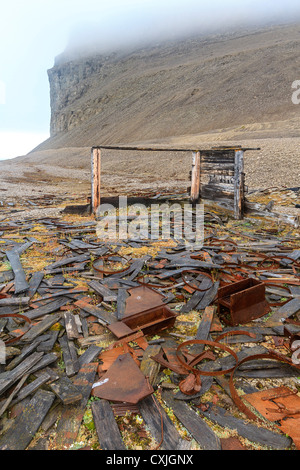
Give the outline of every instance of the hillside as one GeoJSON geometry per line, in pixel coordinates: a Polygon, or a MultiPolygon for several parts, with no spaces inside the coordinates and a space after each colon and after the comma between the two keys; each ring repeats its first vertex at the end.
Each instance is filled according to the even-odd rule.
{"type": "Polygon", "coordinates": [[[48,71],[51,97],[51,138],[38,148],[43,149],[70,147],[86,147],[98,144],[110,144],[159,140],[171,137],[209,133],[224,129],[234,128],[240,131],[246,130],[243,126],[250,126],[251,137],[260,137],[297,136],[299,109],[291,102],[292,84],[297,78],[299,66],[300,25],[276,26],[263,30],[243,32],[204,38],[192,38],[177,42],[165,43],[135,51],[124,51],[104,56],[83,57],[78,60],[69,60],[67,54],[59,56],[53,68],[48,71]]]}
{"type": "MultiPolygon", "coordinates": [[[[300,25],[284,25],[203,38],[196,37],[176,42],[170,42],[132,51],[120,51],[104,56],[96,55],[74,59],[65,52],[56,58],[54,67],[49,72],[51,107],[51,137],[27,155],[0,164],[3,182],[18,194],[20,182],[42,190],[49,184],[49,191],[76,191],[88,195],[90,190],[90,148],[95,145],[136,144],[150,144],[154,146],[189,148],[208,148],[212,145],[233,144],[262,148],[259,152],[246,152],[246,183],[250,189],[280,186],[292,187],[299,186],[300,170],[299,143],[300,107],[292,103],[292,83],[299,78],[299,40],[300,25]]],[[[129,193],[136,190],[157,191],[172,189],[185,190],[189,184],[188,179],[191,163],[191,154],[171,154],[116,152],[103,152],[102,181],[104,194],[129,193]]]]}

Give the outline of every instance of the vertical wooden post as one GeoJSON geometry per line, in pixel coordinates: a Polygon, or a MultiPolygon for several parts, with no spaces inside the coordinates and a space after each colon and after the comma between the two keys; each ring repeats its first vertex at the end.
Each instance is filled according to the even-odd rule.
{"type": "Polygon", "coordinates": [[[234,187],[234,210],[235,220],[239,220],[243,219],[244,213],[244,151],[240,150],[235,150],[235,164],[234,187]]]}
{"type": "Polygon", "coordinates": [[[193,204],[197,202],[199,200],[200,196],[200,178],[201,174],[200,170],[200,166],[201,160],[200,153],[199,151],[197,152],[193,152],[192,174],[191,181],[191,201],[193,204]]]}
{"type": "Polygon", "coordinates": [[[101,148],[93,147],[91,153],[91,210],[94,215],[96,213],[97,209],[100,205],[100,201],[101,197],[100,195],[101,183],[101,148]]]}

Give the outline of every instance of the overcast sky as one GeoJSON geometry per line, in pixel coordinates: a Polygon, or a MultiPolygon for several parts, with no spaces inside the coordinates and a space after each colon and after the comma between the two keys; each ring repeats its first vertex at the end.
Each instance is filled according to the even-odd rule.
{"type": "Polygon", "coordinates": [[[47,70],[53,66],[55,56],[59,55],[67,47],[96,42],[104,49],[115,48],[122,44],[140,44],[143,39],[157,41],[169,38],[174,38],[174,34],[181,36],[196,32],[206,32],[220,26],[234,27],[235,24],[254,24],[261,25],[262,23],[296,21],[300,18],[300,0],[108,0],[10,0],[1,4],[0,17],[0,159],[25,154],[49,136],[50,111],[49,87],[47,70]]]}

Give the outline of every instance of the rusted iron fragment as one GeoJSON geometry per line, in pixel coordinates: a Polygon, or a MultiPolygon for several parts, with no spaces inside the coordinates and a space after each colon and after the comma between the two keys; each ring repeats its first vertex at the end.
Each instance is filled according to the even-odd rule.
{"type": "Polygon", "coordinates": [[[300,418],[300,398],[297,394],[297,390],[293,391],[287,387],[283,386],[242,396],[243,399],[250,403],[260,414],[270,421],[278,421],[284,419],[285,417],[292,416],[295,418],[300,418]]]}
{"type": "Polygon", "coordinates": [[[232,326],[236,326],[242,324],[246,324],[265,315],[271,310],[265,298],[265,284],[253,278],[251,278],[236,282],[218,289],[218,313],[224,322],[232,326]]]}
{"type": "Polygon", "coordinates": [[[93,385],[92,395],[101,398],[116,402],[125,402],[135,404],[147,396],[151,395],[154,391],[154,390],[145,377],[129,353],[122,355],[120,355],[110,367],[107,373],[102,376],[99,381],[93,385]]]}

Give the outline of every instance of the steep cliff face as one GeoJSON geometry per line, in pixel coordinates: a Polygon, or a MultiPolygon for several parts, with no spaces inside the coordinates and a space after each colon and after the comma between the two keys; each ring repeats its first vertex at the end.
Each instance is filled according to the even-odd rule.
{"type": "Polygon", "coordinates": [[[102,67],[101,58],[83,60],[75,62],[71,61],[64,64],[54,66],[52,69],[48,70],[48,74],[50,85],[50,95],[51,117],[50,129],[51,135],[54,135],[65,132],[75,127],[91,113],[96,112],[97,99],[94,105],[87,103],[85,107],[81,108],[77,106],[80,99],[87,93],[91,81],[95,75],[99,74],[102,67]]]}
{"type": "Polygon", "coordinates": [[[74,60],[62,54],[57,60],[53,68],[48,71],[51,97],[51,138],[41,145],[39,149],[69,147],[88,147],[101,144],[111,144],[157,140],[174,136],[193,135],[233,127],[249,125],[256,123],[277,122],[297,117],[298,110],[291,102],[291,84],[297,79],[299,67],[299,25],[291,25],[205,38],[194,38],[178,42],[171,42],[133,51],[124,51],[105,56],[95,55],[74,60]]]}

